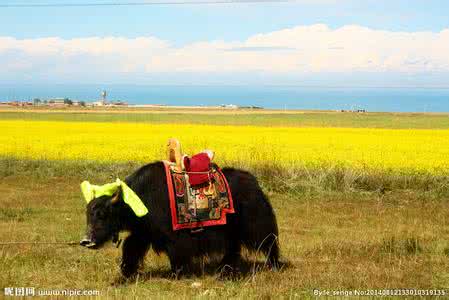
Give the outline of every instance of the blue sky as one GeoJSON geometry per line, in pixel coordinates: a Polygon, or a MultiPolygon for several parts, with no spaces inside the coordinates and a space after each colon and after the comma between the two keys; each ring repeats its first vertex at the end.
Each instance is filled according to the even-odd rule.
{"type": "MultiPolygon", "coordinates": [[[[217,5],[185,5],[110,7],[43,8],[0,8],[0,35],[21,38],[30,38],[56,36],[64,38],[99,36],[120,36],[133,37],[150,35],[180,44],[200,40],[222,39],[227,40],[242,40],[256,33],[273,31],[293,26],[323,23],[335,28],[349,24],[356,24],[376,29],[399,31],[438,31],[449,27],[449,19],[447,15],[449,8],[449,2],[442,0],[424,1],[420,0],[370,1],[321,1],[300,1],[288,3],[229,4],[217,5]]],[[[70,3],[70,1],[49,1],[41,0],[23,1],[3,0],[8,3],[70,3]]],[[[109,1],[87,0],[74,1],[77,2],[101,3],[109,1]]]]}
{"type": "MultiPolygon", "coordinates": [[[[219,82],[232,83],[230,74],[236,74],[237,81],[256,75],[267,83],[289,83],[288,78],[314,80],[328,84],[337,81],[341,74],[365,74],[365,86],[372,79],[378,82],[382,77],[394,78],[393,82],[398,85],[415,84],[412,78],[425,77],[429,73],[433,79],[424,85],[443,85],[449,63],[441,53],[445,51],[446,34],[437,35],[449,27],[449,1],[437,0],[426,1],[412,0],[379,1],[327,0],[300,0],[290,3],[227,4],[213,5],[189,5],[52,8],[0,8],[0,37],[14,39],[0,40],[0,63],[7,60],[9,69],[0,71],[0,79],[43,81],[52,80],[51,72],[55,72],[63,82],[75,82],[84,80],[82,75],[93,61],[104,60],[97,67],[114,64],[116,60],[121,67],[109,70],[108,74],[96,74],[95,80],[114,81],[145,82],[162,74],[167,82],[173,77],[179,84],[180,71],[202,80],[209,74],[219,82]],[[322,31],[320,24],[326,26],[329,35],[317,35],[347,44],[337,46],[343,49],[349,49],[349,44],[362,42],[356,39],[364,34],[369,39],[380,39],[384,48],[372,50],[371,56],[358,59],[344,65],[333,65],[329,62],[338,59],[347,59],[355,53],[370,48],[356,48],[348,50],[345,56],[324,53],[318,58],[309,54],[301,56],[286,52],[289,48],[304,52],[302,45],[306,44],[317,48],[322,43],[310,44],[310,36],[314,36],[314,30],[322,31]],[[388,48],[398,49],[404,39],[400,36],[391,37],[384,33],[385,38],[379,36],[379,32],[410,33],[404,37],[408,46],[403,48],[400,53],[390,54],[388,48]],[[232,56],[228,50],[225,58],[210,49],[245,49],[256,54],[250,57],[246,54],[232,56]],[[287,64],[292,62],[298,67],[272,68],[247,62],[255,57],[267,63],[287,64]],[[438,52],[435,56],[429,48],[429,58],[416,40],[424,42],[437,41],[438,52]],[[101,54],[95,48],[115,47],[120,44],[131,44],[121,52],[101,54]],[[180,55],[193,61],[203,59],[192,65],[167,63],[180,55]],[[293,28],[297,31],[289,36],[297,42],[292,44],[283,32],[293,28]],[[38,53],[31,53],[22,47],[31,47],[35,44],[41,47],[38,53]],[[262,43],[256,36],[275,32],[280,34],[267,37],[262,43]],[[133,39],[142,37],[154,39],[150,42],[143,40],[142,46],[133,39]],[[215,59],[225,60],[228,65],[217,65],[214,70],[215,59]],[[320,60],[312,67],[303,67],[309,60],[320,60]],[[261,55],[260,47],[271,48],[272,52],[261,55]],[[357,26],[356,30],[344,30],[343,34],[338,30],[349,26],[357,26]],[[102,39],[112,37],[123,39],[111,43],[102,39]],[[92,44],[82,38],[95,38],[100,40],[92,44]],[[59,42],[44,40],[49,37],[58,38],[59,42]],[[421,36],[419,32],[426,32],[435,36],[421,36]],[[198,43],[207,43],[204,47],[191,46],[198,43]],[[165,57],[164,51],[173,53],[171,57],[165,57]],[[72,61],[87,65],[83,68],[72,61]],[[56,47],[61,50],[56,53],[51,51],[56,47]],[[374,62],[377,67],[367,67],[374,62]],[[306,35],[301,28],[309,30],[306,35]],[[404,82],[404,73],[409,80],[404,82]],[[403,67],[414,64],[414,68],[403,67]],[[69,74],[75,74],[75,78],[70,78],[69,74]],[[276,58],[273,52],[280,52],[276,58]]],[[[67,0],[55,1],[45,0],[23,1],[5,0],[1,3],[74,3],[67,0]]],[[[76,2],[110,2],[94,0],[80,0],[76,2]]]]}

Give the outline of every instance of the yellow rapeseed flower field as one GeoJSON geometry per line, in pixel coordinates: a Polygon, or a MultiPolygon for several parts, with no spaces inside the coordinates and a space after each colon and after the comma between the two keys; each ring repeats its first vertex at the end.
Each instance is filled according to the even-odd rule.
{"type": "Polygon", "coordinates": [[[166,143],[169,137],[176,137],[181,141],[185,152],[192,154],[207,147],[216,151],[217,162],[224,164],[237,164],[244,165],[273,164],[286,167],[324,165],[341,165],[349,167],[435,173],[445,173],[449,166],[449,130],[407,130],[385,129],[318,128],[235,126],[182,125],[172,124],[124,123],[34,121],[13,120],[15,121],[0,121],[0,156],[25,159],[124,161],[139,161],[146,162],[165,158],[166,143]]]}

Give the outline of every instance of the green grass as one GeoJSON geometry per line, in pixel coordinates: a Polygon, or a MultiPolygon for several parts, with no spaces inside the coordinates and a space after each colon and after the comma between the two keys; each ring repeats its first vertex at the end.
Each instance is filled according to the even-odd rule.
{"type": "MultiPolygon", "coordinates": [[[[395,188],[386,192],[378,190],[344,188],[337,183],[327,188],[303,190],[272,188],[270,179],[263,176],[263,170],[252,170],[259,175],[276,211],[280,228],[280,238],[283,259],[291,262],[292,266],[280,272],[260,271],[236,281],[219,281],[213,273],[174,280],[170,278],[168,258],[150,253],[137,281],[118,285],[120,250],[110,246],[96,252],[74,246],[56,245],[18,245],[0,246],[0,264],[4,267],[0,279],[3,286],[33,286],[37,288],[98,289],[103,296],[138,297],[174,297],[181,294],[183,298],[197,297],[220,297],[255,298],[275,296],[308,298],[312,296],[313,289],[423,288],[441,288],[449,286],[449,241],[447,200],[436,192],[411,185],[406,189],[395,188]]],[[[1,201],[0,220],[0,241],[77,241],[83,233],[85,224],[84,204],[79,191],[79,181],[87,178],[93,182],[105,182],[117,176],[123,177],[138,166],[134,164],[110,164],[40,161],[24,161],[3,159],[1,163],[0,184],[1,201]]],[[[247,256],[247,260],[263,262],[260,257],[247,256]]]]}
{"type": "MultiPolygon", "coordinates": [[[[415,193],[408,191],[396,191],[385,194],[371,192],[325,192],[300,196],[284,193],[268,192],[278,218],[283,259],[289,261],[293,265],[279,272],[264,270],[252,273],[237,281],[219,281],[214,273],[207,272],[202,276],[189,276],[176,280],[170,278],[168,259],[164,256],[159,257],[151,252],[147,257],[137,281],[119,284],[118,268],[120,249],[110,246],[98,251],[91,251],[77,246],[55,245],[16,245],[0,246],[0,282],[2,287],[14,287],[28,286],[44,289],[98,289],[102,296],[169,298],[257,298],[284,297],[313,298],[312,292],[314,288],[338,290],[400,288],[432,289],[449,287],[449,233],[448,229],[449,212],[446,199],[436,199],[424,193],[415,193]]],[[[34,242],[77,241],[83,234],[85,225],[84,204],[78,188],[79,178],[70,176],[52,176],[45,178],[14,174],[1,178],[0,241],[27,241],[34,242]]],[[[263,262],[262,258],[246,254],[246,260],[263,262]]],[[[91,180],[102,180],[104,174],[91,180]]]]}
{"type": "Polygon", "coordinates": [[[175,113],[166,111],[160,112],[139,112],[121,113],[117,111],[113,113],[103,112],[94,112],[87,110],[83,112],[37,112],[32,110],[27,112],[20,111],[0,112],[0,120],[24,120],[98,122],[131,122],[164,123],[204,124],[213,125],[237,125],[303,127],[340,127],[363,128],[386,128],[409,129],[449,129],[449,115],[441,114],[404,114],[382,113],[368,113],[364,114],[328,112],[284,113],[280,112],[260,113],[219,112],[197,113],[190,111],[183,113],[175,113]]]}
{"type": "MultiPolygon", "coordinates": [[[[329,166],[325,165],[294,167],[288,169],[271,164],[249,165],[242,162],[228,166],[248,170],[256,176],[264,190],[275,193],[283,193],[293,195],[317,195],[330,192],[341,193],[374,193],[385,194],[397,191],[408,191],[421,194],[437,199],[442,198],[449,198],[449,177],[448,173],[437,175],[428,173],[392,171],[356,170],[352,168],[343,166],[329,166]]],[[[75,178],[80,182],[87,179],[95,179],[100,183],[113,181],[117,178],[124,178],[143,164],[135,161],[110,163],[88,160],[29,160],[4,157],[0,157],[0,178],[6,178],[17,174],[43,180],[47,178],[62,178],[66,177],[75,178]]]]}

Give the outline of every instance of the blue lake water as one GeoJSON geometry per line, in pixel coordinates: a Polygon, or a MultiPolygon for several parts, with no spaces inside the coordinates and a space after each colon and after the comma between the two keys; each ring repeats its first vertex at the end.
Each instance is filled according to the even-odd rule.
{"type": "Polygon", "coordinates": [[[153,86],[111,85],[0,85],[0,101],[25,100],[31,100],[35,98],[45,99],[57,97],[67,97],[71,99],[94,101],[99,99],[102,90],[108,91],[108,100],[121,100],[133,104],[157,104],[198,106],[196,105],[212,106],[224,104],[233,104],[243,106],[260,106],[265,108],[282,109],[306,109],[329,110],[352,109],[365,109],[369,111],[406,112],[449,112],[449,89],[397,88],[321,88],[290,86],[153,86]]]}

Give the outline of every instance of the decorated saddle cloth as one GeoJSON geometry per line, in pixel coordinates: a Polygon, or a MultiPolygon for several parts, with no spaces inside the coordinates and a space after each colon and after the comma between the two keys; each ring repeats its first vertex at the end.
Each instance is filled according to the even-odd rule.
{"type": "MultiPolygon", "coordinates": [[[[179,171],[174,164],[164,160],[166,174],[173,230],[202,228],[202,227],[226,224],[226,214],[234,212],[233,202],[231,192],[227,181],[220,168],[213,166],[208,170],[206,174],[209,180],[203,184],[194,186],[190,182],[189,177],[189,172],[179,171]]],[[[195,172],[190,172],[190,175],[199,175],[195,172]]]]}

